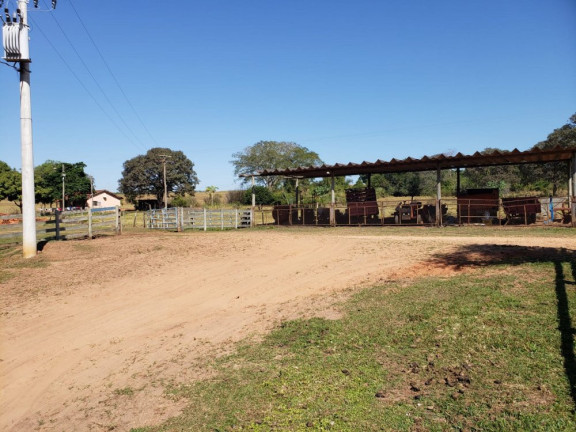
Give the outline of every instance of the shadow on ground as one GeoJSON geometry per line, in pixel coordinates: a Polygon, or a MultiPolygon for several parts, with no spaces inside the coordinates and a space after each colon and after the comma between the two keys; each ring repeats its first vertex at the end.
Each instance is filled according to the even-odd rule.
{"type": "Polygon", "coordinates": [[[471,267],[483,267],[497,265],[519,265],[529,263],[550,263],[555,271],[555,290],[557,301],[558,328],[561,340],[561,353],[564,359],[564,368],[570,388],[570,392],[575,410],[576,410],[576,357],[574,351],[574,336],[576,332],[572,325],[569,302],[567,292],[568,286],[575,290],[576,280],[576,251],[560,248],[511,246],[507,245],[467,245],[459,248],[454,252],[435,256],[431,261],[435,264],[460,269],[471,267]],[[567,262],[570,268],[570,275],[566,275],[564,269],[567,262]]]}

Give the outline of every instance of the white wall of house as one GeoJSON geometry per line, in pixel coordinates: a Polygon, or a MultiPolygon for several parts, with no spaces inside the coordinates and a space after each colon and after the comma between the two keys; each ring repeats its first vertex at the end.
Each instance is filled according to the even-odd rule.
{"type": "Polygon", "coordinates": [[[101,208],[110,207],[121,206],[121,200],[111,195],[106,192],[102,192],[97,194],[87,200],[87,207],[92,208],[101,208]]]}

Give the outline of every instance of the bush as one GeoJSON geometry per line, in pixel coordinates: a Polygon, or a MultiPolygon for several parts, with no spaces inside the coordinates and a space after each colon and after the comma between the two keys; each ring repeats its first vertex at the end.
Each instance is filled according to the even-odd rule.
{"type": "Polygon", "coordinates": [[[217,206],[221,204],[221,198],[219,195],[215,194],[214,193],[212,197],[208,196],[204,197],[204,202],[206,206],[217,206]]]}
{"type": "Polygon", "coordinates": [[[227,192],[227,199],[228,203],[233,204],[243,204],[245,191],[241,190],[233,190],[227,192]]]}
{"type": "Polygon", "coordinates": [[[191,197],[187,197],[183,195],[177,195],[172,199],[171,203],[172,207],[189,207],[191,202],[191,197]]]}
{"type": "MultiPolygon", "coordinates": [[[[275,204],[279,201],[275,195],[267,188],[262,186],[254,186],[254,192],[256,200],[256,205],[271,205],[275,204]]],[[[244,193],[242,203],[246,205],[252,205],[252,188],[245,190],[244,193]]]]}

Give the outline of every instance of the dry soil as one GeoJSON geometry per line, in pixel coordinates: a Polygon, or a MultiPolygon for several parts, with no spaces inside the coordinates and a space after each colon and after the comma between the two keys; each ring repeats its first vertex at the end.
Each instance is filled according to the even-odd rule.
{"type": "Polygon", "coordinates": [[[448,276],[460,270],[455,266],[440,264],[431,258],[467,245],[513,245],[576,249],[576,238],[416,236],[371,235],[375,231],[318,229],[310,231],[245,231],[181,234],[171,233],[135,234],[91,240],[48,243],[33,265],[14,271],[13,277],[0,286],[1,327],[0,376],[0,431],[85,431],[128,430],[133,427],[155,424],[179,413],[186,401],[174,401],[164,395],[167,386],[209,376],[206,359],[230,351],[234,342],[246,337],[258,337],[283,320],[314,315],[335,318],[339,316],[335,303],[361,287],[386,280],[431,275],[448,276]]]}

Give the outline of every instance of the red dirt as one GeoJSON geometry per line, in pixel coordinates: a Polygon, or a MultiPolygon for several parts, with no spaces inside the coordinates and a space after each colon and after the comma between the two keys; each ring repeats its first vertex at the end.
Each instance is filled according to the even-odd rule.
{"type": "Polygon", "coordinates": [[[171,383],[186,382],[209,375],[210,371],[201,367],[203,359],[229,351],[233,342],[249,336],[261,335],[283,320],[312,315],[334,318],[339,316],[333,304],[360,287],[391,279],[405,279],[424,275],[449,276],[463,268],[430,259],[433,255],[453,252],[460,246],[491,244],[576,248],[576,238],[500,238],[414,237],[382,235],[365,235],[363,230],[319,230],[313,231],[247,231],[184,234],[160,233],[103,238],[91,241],[50,242],[35,260],[40,264],[14,271],[14,277],[1,285],[0,430],[12,431],[51,430],[97,431],[128,430],[133,427],[155,424],[179,413],[186,401],[174,401],[164,396],[164,389],[171,383]]]}

